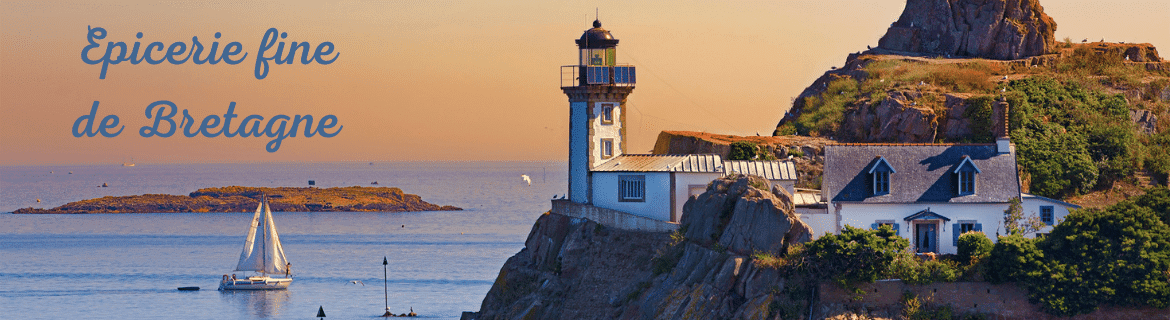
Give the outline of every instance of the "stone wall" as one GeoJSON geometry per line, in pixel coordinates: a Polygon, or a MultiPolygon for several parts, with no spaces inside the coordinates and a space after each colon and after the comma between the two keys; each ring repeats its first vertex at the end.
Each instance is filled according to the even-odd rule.
{"type": "Polygon", "coordinates": [[[669,222],[651,219],[616,210],[597,207],[591,205],[574,203],[568,200],[552,200],[552,208],[550,212],[576,218],[582,218],[594,221],[604,226],[633,231],[668,232],[674,231],[680,228],[678,224],[669,222]]]}
{"type": "Polygon", "coordinates": [[[1170,319],[1170,310],[1147,308],[1122,308],[1111,306],[1103,306],[1094,313],[1067,318],[1052,316],[1041,311],[1038,306],[1028,302],[1027,290],[1010,283],[997,285],[984,282],[968,282],[938,283],[923,285],[906,284],[900,280],[889,280],[861,285],[860,289],[865,292],[860,301],[855,301],[852,293],[833,283],[823,283],[818,287],[819,310],[813,310],[820,313],[822,319],[834,310],[846,309],[891,310],[900,308],[903,293],[908,291],[917,295],[920,300],[928,304],[941,305],[950,305],[956,313],[980,313],[992,315],[991,319],[1012,319],[1029,320],[1064,319],[1170,319]]]}

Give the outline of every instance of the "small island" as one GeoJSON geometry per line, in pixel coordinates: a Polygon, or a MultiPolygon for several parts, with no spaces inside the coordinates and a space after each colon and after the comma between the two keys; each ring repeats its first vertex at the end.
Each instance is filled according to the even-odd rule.
{"type": "Polygon", "coordinates": [[[390,187],[335,187],[331,188],[297,187],[251,187],[230,186],[226,187],[200,189],[187,195],[149,194],[133,196],[111,196],[74,202],[50,209],[24,208],[16,210],[13,214],[74,214],[97,213],[175,213],[198,212],[247,212],[255,210],[260,199],[266,195],[273,211],[290,212],[397,212],[420,211],[456,211],[462,208],[446,205],[442,206],[425,202],[417,195],[404,193],[401,189],[390,187]]]}

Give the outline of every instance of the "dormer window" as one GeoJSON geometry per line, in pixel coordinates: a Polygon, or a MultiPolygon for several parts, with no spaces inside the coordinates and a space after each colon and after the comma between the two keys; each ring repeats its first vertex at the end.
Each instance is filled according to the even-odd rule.
{"type": "Polygon", "coordinates": [[[956,176],[957,180],[957,192],[959,196],[976,194],[977,176],[981,171],[971,160],[969,156],[964,156],[962,161],[953,172],[956,176]]]}
{"type": "Polygon", "coordinates": [[[891,181],[890,173],[897,173],[890,164],[882,157],[878,155],[868,172],[871,177],[872,192],[873,196],[889,194],[891,181]]]}
{"type": "Polygon", "coordinates": [[[881,195],[889,193],[889,172],[885,171],[880,172],[876,172],[873,174],[874,180],[874,187],[873,191],[874,195],[881,195]]]}

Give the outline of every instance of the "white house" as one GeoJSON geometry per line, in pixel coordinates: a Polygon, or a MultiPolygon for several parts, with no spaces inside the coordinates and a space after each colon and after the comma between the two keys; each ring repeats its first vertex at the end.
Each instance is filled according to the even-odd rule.
{"type": "Polygon", "coordinates": [[[732,173],[755,174],[769,179],[775,187],[784,187],[791,193],[796,180],[795,166],[789,161],[725,161],[718,155],[660,155],[626,154],[626,101],[636,82],[635,66],[616,63],[616,46],[618,41],[595,20],[592,28],[586,31],[576,42],[579,48],[579,63],[562,67],[561,89],[568,96],[570,104],[569,178],[568,199],[573,203],[614,210],[659,221],[679,222],[683,205],[690,196],[704,192],[709,182],[723,175],[732,173]]]}
{"type": "Polygon", "coordinates": [[[1035,215],[1047,225],[1038,232],[1025,235],[1031,239],[1038,234],[1046,234],[1051,232],[1053,227],[1063,221],[1065,217],[1070,213],[1070,209],[1078,209],[1082,207],[1066,202],[1041,196],[1024,193],[1021,196],[1021,208],[1026,216],[1035,215]]]}
{"type": "Polygon", "coordinates": [[[842,144],[826,146],[822,195],[827,202],[827,213],[835,221],[833,230],[813,230],[818,234],[829,232],[838,233],[846,225],[863,228],[875,228],[888,223],[901,235],[909,239],[916,252],[956,253],[958,234],[969,231],[982,231],[995,242],[998,234],[1005,234],[1004,213],[1012,198],[1021,197],[1025,211],[1051,210],[1053,222],[1067,214],[1074,205],[1050,199],[1022,194],[1017,170],[1016,155],[1005,136],[994,144],[842,144]]]}

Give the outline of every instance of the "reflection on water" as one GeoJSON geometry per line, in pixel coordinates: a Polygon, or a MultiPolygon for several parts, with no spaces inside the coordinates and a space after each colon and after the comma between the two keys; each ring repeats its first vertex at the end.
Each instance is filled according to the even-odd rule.
{"type": "Polygon", "coordinates": [[[261,318],[265,319],[278,317],[285,305],[287,305],[291,298],[289,291],[285,290],[229,290],[227,291],[220,291],[221,300],[240,309],[240,314],[248,314],[256,318],[261,318]]]}

